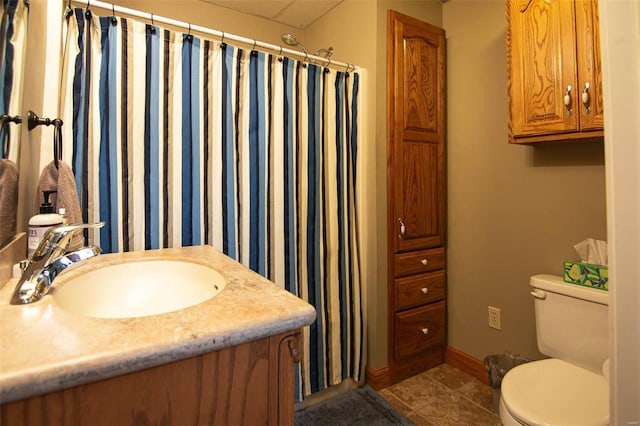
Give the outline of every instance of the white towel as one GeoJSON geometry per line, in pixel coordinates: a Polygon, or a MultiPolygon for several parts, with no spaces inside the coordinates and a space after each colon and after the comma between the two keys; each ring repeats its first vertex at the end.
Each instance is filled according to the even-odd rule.
{"type": "MultiPolygon", "coordinates": [[[[60,208],[64,208],[69,224],[78,224],[83,222],[81,210],[76,187],[73,172],[69,165],[59,160],[57,170],[53,161],[45,166],[41,174],[38,186],[35,213],[39,213],[39,207],[43,200],[43,191],[54,190],[58,192],[50,195],[50,201],[54,208],[54,212],[58,212],[60,208]]],[[[84,246],[84,238],[81,232],[77,232],[71,242],[70,249],[76,249],[84,246]]]]}
{"type": "Polygon", "coordinates": [[[18,183],[19,175],[17,166],[12,161],[5,159],[0,159],[0,247],[6,245],[14,236],[16,232],[17,207],[18,199],[18,183]]]}

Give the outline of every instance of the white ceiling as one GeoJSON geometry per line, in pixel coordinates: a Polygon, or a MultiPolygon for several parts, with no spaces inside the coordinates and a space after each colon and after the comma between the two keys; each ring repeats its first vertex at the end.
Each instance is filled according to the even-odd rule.
{"type": "Polygon", "coordinates": [[[344,0],[202,0],[212,4],[245,13],[258,16],[283,24],[302,29],[308,27],[343,1],[344,0]]]}

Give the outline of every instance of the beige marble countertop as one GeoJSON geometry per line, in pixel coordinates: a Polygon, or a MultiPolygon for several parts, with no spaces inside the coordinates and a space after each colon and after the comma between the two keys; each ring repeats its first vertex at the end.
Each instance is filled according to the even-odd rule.
{"type": "Polygon", "coordinates": [[[218,295],[200,304],[177,311],[145,317],[120,319],[101,319],[71,314],[57,306],[51,294],[34,304],[18,306],[8,304],[17,280],[9,280],[0,290],[0,402],[4,403],[103,379],[167,363],[265,337],[301,328],[312,323],[317,316],[313,307],[209,246],[189,247],[102,255],[88,261],[83,265],[58,277],[51,290],[64,286],[65,281],[87,271],[127,261],[160,259],[183,260],[210,265],[228,279],[227,285],[218,295]]]}

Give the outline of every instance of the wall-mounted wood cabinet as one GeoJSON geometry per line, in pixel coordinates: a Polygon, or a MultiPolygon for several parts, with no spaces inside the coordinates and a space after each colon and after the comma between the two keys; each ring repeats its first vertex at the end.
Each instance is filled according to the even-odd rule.
{"type": "Polygon", "coordinates": [[[509,141],[513,143],[527,143],[599,138],[603,136],[603,111],[597,0],[507,0],[507,51],[509,106],[509,141]]]}
{"type": "Polygon", "coordinates": [[[446,338],[445,289],[446,285],[444,240],[445,224],[445,133],[444,83],[445,36],[443,30],[408,16],[390,10],[388,17],[388,122],[388,271],[389,342],[388,357],[390,381],[396,382],[443,362],[446,338]]]}

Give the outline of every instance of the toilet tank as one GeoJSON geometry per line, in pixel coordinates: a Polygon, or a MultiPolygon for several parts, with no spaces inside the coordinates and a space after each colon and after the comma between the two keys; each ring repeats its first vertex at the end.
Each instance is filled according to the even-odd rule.
{"type": "Polygon", "coordinates": [[[531,277],[530,284],[534,289],[531,293],[534,297],[537,341],[540,352],[552,358],[557,358],[592,371],[601,374],[603,362],[608,358],[608,292],[601,290],[565,283],[560,276],[546,275],[536,275],[531,277]]]}

